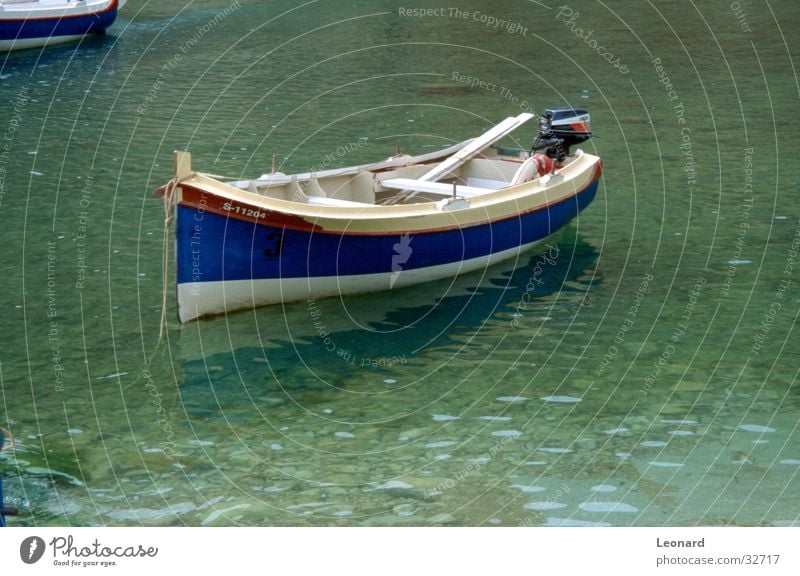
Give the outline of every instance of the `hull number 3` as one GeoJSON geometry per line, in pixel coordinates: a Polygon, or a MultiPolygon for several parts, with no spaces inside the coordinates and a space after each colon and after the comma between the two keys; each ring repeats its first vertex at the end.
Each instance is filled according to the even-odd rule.
{"type": "Polygon", "coordinates": [[[268,247],[263,250],[264,257],[269,258],[279,257],[281,253],[283,242],[283,231],[279,232],[272,232],[267,234],[266,238],[269,244],[268,247]]]}

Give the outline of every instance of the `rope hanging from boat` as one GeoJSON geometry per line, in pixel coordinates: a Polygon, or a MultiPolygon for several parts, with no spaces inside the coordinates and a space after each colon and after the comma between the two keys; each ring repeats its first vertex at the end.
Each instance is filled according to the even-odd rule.
{"type": "Polygon", "coordinates": [[[164,230],[163,265],[162,276],[162,310],[160,322],[159,343],[162,341],[166,328],[166,312],[167,308],[169,275],[170,253],[169,247],[170,243],[170,230],[174,215],[176,201],[174,193],[179,181],[173,177],[166,185],[164,189],[164,207],[165,211],[164,230]]]}

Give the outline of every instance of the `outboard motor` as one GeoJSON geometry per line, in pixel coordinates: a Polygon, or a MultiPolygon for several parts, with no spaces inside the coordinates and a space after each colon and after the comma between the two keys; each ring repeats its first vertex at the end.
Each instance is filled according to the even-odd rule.
{"type": "Polygon", "coordinates": [[[563,162],[566,157],[570,155],[570,147],[583,142],[592,137],[590,117],[586,110],[569,107],[554,107],[544,111],[540,117],[538,133],[531,149],[531,153],[537,150],[544,150],[546,155],[557,163],[563,162]]]}

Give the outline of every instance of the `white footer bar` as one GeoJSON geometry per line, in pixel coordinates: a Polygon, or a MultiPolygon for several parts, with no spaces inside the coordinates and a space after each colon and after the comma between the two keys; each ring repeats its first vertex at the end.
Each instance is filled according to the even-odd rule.
{"type": "Polygon", "coordinates": [[[3,574],[96,573],[121,575],[162,574],[186,574],[194,568],[201,574],[323,574],[327,576],[461,574],[675,574],[800,574],[799,528],[523,528],[209,528],[32,528],[3,528],[0,540],[0,562],[3,574]]]}

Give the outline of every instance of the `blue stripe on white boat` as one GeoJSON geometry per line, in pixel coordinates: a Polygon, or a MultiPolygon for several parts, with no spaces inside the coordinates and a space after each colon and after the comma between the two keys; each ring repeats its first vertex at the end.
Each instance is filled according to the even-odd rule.
{"type": "Polygon", "coordinates": [[[348,294],[373,292],[414,285],[484,269],[495,264],[512,258],[538,244],[541,240],[530,244],[516,247],[479,258],[420,269],[406,270],[388,273],[348,276],[222,281],[179,284],[177,288],[179,318],[181,322],[189,322],[200,317],[273,304],[348,294]]]}
{"type": "Polygon", "coordinates": [[[10,4],[0,11],[0,50],[21,49],[59,43],[78,39],[86,35],[102,32],[114,22],[118,12],[118,7],[110,8],[114,3],[97,3],[97,10],[86,13],[90,6],[86,4],[64,2],[63,6],[32,3],[10,4]],[[35,8],[25,9],[29,4],[35,8]],[[44,16],[36,16],[40,13],[48,14],[44,16]]]}
{"type": "Polygon", "coordinates": [[[116,9],[102,13],[70,18],[48,18],[18,21],[0,21],[0,39],[8,39],[12,40],[34,38],[46,38],[54,36],[63,36],[82,35],[95,32],[100,32],[112,24],[116,16],[116,9]]]}
{"type": "Polygon", "coordinates": [[[577,195],[545,208],[503,220],[464,228],[405,235],[363,235],[287,230],[226,217],[184,206],[177,207],[177,284],[239,280],[335,277],[391,273],[396,267],[396,245],[406,245],[410,248],[407,260],[401,266],[404,272],[472,260],[539,241],[559,229],[592,201],[599,183],[595,181],[577,195]],[[280,256],[271,256],[277,251],[281,233],[280,256]]]}

